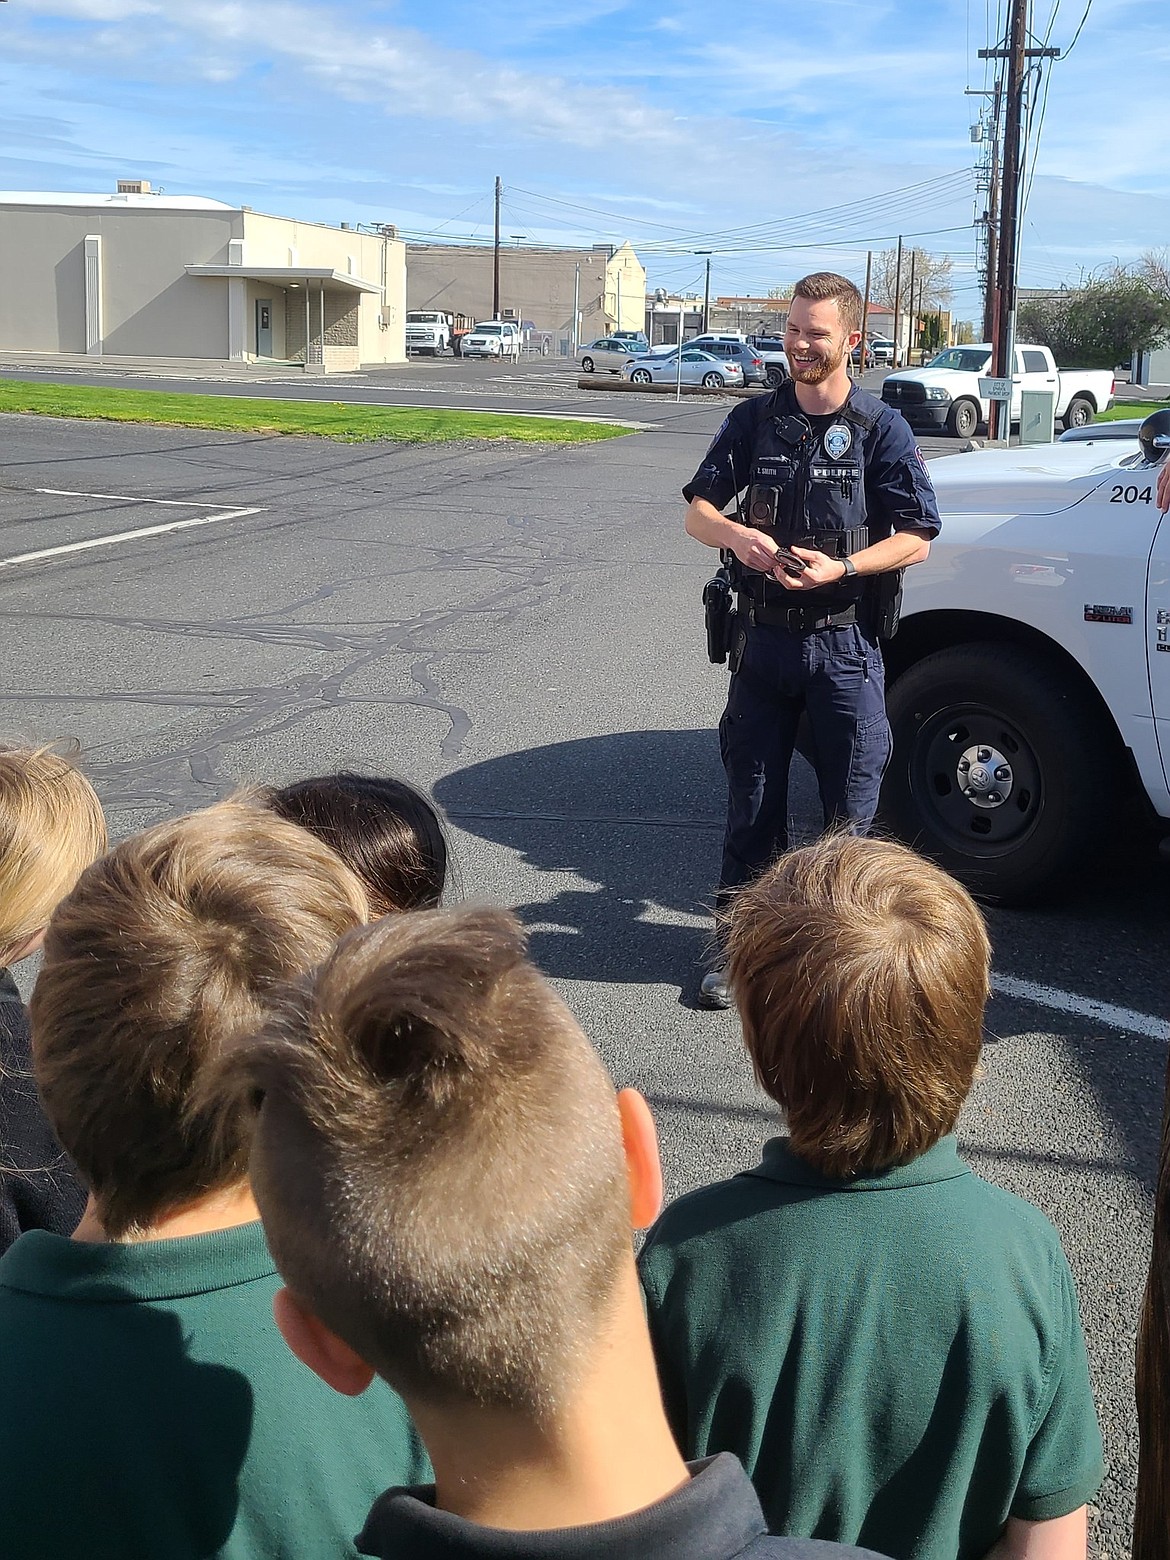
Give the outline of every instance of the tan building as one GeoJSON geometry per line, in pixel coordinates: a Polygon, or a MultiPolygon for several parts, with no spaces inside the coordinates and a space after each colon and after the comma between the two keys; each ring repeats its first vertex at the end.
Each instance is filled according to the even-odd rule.
{"type": "Polygon", "coordinates": [[[389,234],[371,234],[262,214],[201,197],[154,195],[139,181],[126,181],[115,195],[0,193],[0,355],[33,355],[123,363],[220,365],[241,368],[263,363],[287,363],[318,373],[405,360],[405,245],[389,234]]]}
{"type": "MultiPolygon", "coordinates": [[[[531,327],[529,336],[540,338],[553,353],[571,351],[575,342],[587,342],[617,329],[640,330],[643,325],[646,272],[629,243],[594,246],[588,249],[550,249],[504,242],[500,249],[500,316],[531,327]]],[[[439,310],[481,321],[493,318],[493,246],[413,243],[407,246],[406,298],[409,310],[439,310]]]]}

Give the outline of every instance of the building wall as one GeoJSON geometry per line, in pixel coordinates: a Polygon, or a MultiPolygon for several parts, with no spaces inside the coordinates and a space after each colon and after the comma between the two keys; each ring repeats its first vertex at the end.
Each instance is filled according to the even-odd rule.
{"type": "Polygon", "coordinates": [[[188,263],[226,263],[230,239],[240,236],[241,216],[235,212],[0,205],[0,351],[86,353],[85,276],[85,238],[96,235],[101,241],[102,350],[109,355],[227,358],[228,352],[226,283],[188,277],[183,267],[188,263]]]}
{"type": "MultiPolygon", "coordinates": [[[[567,342],[572,335],[575,277],[580,267],[578,294],[581,341],[593,340],[615,326],[613,314],[606,312],[607,290],[612,307],[615,287],[606,277],[610,261],[608,246],[587,250],[543,250],[503,244],[500,253],[500,313],[532,323],[537,332],[551,336],[555,342],[567,342]]],[[[492,317],[493,289],[493,252],[491,246],[421,245],[407,245],[406,268],[406,297],[408,310],[438,309],[484,321],[492,317]]],[[[623,279],[623,313],[633,320],[629,328],[640,329],[645,277],[634,255],[633,262],[643,278],[640,287],[631,269],[631,300],[627,306],[623,279]]]]}
{"type": "MultiPolygon", "coordinates": [[[[251,212],[245,214],[244,264],[251,265],[326,267],[380,284],[381,295],[337,289],[338,302],[333,302],[330,288],[326,293],[326,348],[344,346],[353,363],[405,362],[406,246],[399,240],[251,212]],[[345,327],[346,341],[335,340],[336,322],[352,308],[356,320],[353,329],[345,327]]],[[[293,360],[303,361],[304,343],[303,302],[294,288],[282,315],[287,319],[300,312],[299,348],[286,354],[293,360]]],[[[312,284],[314,321],[319,310],[316,284],[312,284]]],[[[320,338],[319,325],[314,323],[311,340],[320,338]]]]}
{"type": "Polygon", "coordinates": [[[642,330],[644,326],[644,313],[646,289],[646,272],[629,243],[625,243],[614,254],[606,267],[606,282],[605,311],[608,319],[613,321],[612,328],[618,330],[642,330]]]}

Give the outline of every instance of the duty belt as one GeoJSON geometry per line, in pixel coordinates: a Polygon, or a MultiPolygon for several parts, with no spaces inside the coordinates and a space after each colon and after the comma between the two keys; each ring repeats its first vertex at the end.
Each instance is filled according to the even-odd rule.
{"type": "Polygon", "coordinates": [[[764,605],[740,594],[738,609],[752,626],[782,627],[792,632],[803,633],[835,626],[843,626],[855,623],[857,619],[856,603],[836,613],[818,614],[814,607],[788,607],[764,605]]]}

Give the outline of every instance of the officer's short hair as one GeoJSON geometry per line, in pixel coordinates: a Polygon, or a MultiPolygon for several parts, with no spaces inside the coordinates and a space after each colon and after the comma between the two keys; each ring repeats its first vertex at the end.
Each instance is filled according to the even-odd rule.
{"type": "Polygon", "coordinates": [[[524,930],[506,910],[466,908],[389,916],[346,937],[315,978],[290,995],[283,1015],[227,1058],[219,1086],[257,1113],[250,1175],[273,1256],[292,1293],[403,1395],[428,1402],[479,1402],[544,1417],[556,1411],[589,1359],[631,1251],[629,1196],[615,1092],[599,1058],[564,1004],[527,959],[524,930]]]}
{"type": "Polygon", "coordinates": [[[862,330],[863,301],[860,291],[854,283],[840,274],[829,272],[817,272],[806,276],[796,283],[793,289],[793,296],[812,301],[836,300],[838,304],[841,319],[847,334],[862,330]]]}
{"type": "Polygon", "coordinates": [[[844,1178],[910,1162],[953,1129],[980,1062],[983,1012],[989,992],[990,948],[982,916],[967,892],[941,870],[902,845],[838,834],[783,856],[760,878],[739,893],[726,913],[724,930],[729,982],[742,1020],[745,1042],[761,1085],[785,1111],[793,1150],[827,1176],[844,1178]]]}

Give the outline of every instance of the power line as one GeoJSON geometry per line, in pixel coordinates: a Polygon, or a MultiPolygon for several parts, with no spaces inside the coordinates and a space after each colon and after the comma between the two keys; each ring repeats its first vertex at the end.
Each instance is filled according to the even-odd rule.
{"type": "Polygon", "coordinates": [[[1079,39],[1090,14],[1094,0],[1087,0],[1085,11],[1078,26],[1071,42],[1065,50],[1063,56],[1066,60],[1079,39]]]}

